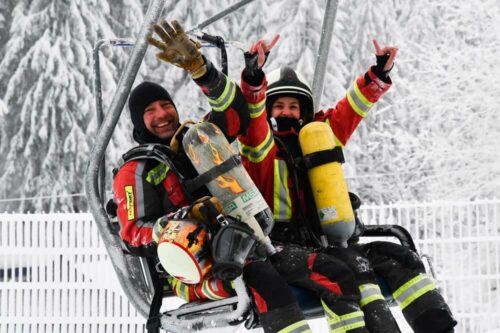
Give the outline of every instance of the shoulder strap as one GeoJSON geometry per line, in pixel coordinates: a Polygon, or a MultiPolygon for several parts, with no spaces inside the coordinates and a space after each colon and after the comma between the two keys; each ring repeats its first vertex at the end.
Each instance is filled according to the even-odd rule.
{"type": "Polygon", "coordinates": [[[207,184],[219,176],[234,168],[241,164],[241,159],[236,155],[234,155],[222,163],[195,177],[194,179],[186,180],[186,186],[190,191],[194,191],[207,184]]]}
{"type": "MultiPolygon", "coordinates": [[[[313,223],[317,226],[320,222],[316,218],[312,222],[306,215],[306,210],[300,198],[299,188],[300,188],[299,177],[298,173],[299,169],[295,160],[284,141],[280,137],[274,136],[275,141],[279,148],[281,148],[285,154],[285,161],[292,180],[294,191],[290,194],[295,196],[296,207],[299,219],[295,218],[298,223],[297,228],[299,231],[299,236],[304,243],[309,245],[310,244],[321,247],[322,243],[317,234],[318,232],[318,228],[314,228],[313,223]]],[[[306,192],[311,195],[310,190],[306,187],[306,192]]],[[[307,174],[304,178],[307,184],[308,184],[307,174]]]]}
{"type": "Polygon", "coordinates": [[[174,157],[175,153],[171,151],[169,147],[161,144],[143,144],[133,148],[124,154],[123,154],[118,163],[117,171],[124,165],[128,162],[135,160],[142,159],[152,159],[156,160],[169,166],[174,163],[170,160],[174,157]]]}
{"type": "Polygon", "coordinates": [[[332,162],[344,163],[345,161],[342,148],[337,146],[331,149],[320,151],[301,157],[295,159],[295,163],[300,169],[304,169],[308,170],[318,166],[332,162]]]}
{"type": "MultiPolygon", "coordinates": [[[[167,146],[159,144],[144,144],[133,148],[126,153],[122,155],[119,161],[118,166],[113,172],[115,176],[119,169],[128,162],[135,160],[146,159],[152,159],[164,164],[177,174],[180,182],[183,187],[185,194],[191,197],[191,194],[214,179],[241,164],[241,159],[236,155],[233,156],[219,165],[212,168],[204,173],[197,176],[192,179],[188,179],[176,168],[174,161],[176,154],[167,146]]],[[[191,201],[192,198],[187,198],[191,201]]]]}

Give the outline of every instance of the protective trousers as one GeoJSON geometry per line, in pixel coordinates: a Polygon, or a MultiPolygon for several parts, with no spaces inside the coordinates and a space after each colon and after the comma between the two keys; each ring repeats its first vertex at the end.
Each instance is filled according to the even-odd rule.
{"type": "Polygon", "coordinates": [[[350,246],[347,248],[331,246],[325,250],[327,254],[338,259],[347,264],[354,274],[358,283],[358,287],[361,294],[360,305],[365,317],[366,326],[371,333],[380,333],[384,332],[391,333],[396,333],[401,332],[397,323],[393,316],[377,283],[374,272],[364,252],[359,248],[350,246]]]}
{"type": "Polygon", "coordinates": [[[255,303],[261,324],[266,333],[273,333],[277,332],[284,333],[292,333],[311,332],[308,324],[297,302],[293,293],[287,283],[274,268],[270,263],[261,261],[254,261],[245,266],[243,272],[243,278],[246,284],[250,289],[254,303],[255,303]]]}
{"type": "Polygon", "coordinates": [[[366,244],[354,245],[365,253],[376,275],[384,279],[388,285],[395,299],[399,305],[408,323],[416,333],[436,333],[453,332],[453,328],[457,323],[436,285],[426,273],[422,262],[415,252],[399,244],[378,241],[366,244]]]}
{"type": "Polygon", "coordinates": [[[298,246],[288,245],[270,258],[273,265],[289,284],[312,291],[321,299],[327,321],[331,332],[344,332],[355,333],[368,332],[366,328],[363,313],[359,306],[360,294],[354,274],[343,262],[325,254],[312,252],[298,246]]]}

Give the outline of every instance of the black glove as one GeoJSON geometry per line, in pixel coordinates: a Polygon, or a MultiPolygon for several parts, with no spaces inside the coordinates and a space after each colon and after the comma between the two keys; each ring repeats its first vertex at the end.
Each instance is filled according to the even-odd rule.
{"type": "Polygon", "coordinates": [[[266,61],[270,52],[265,52],[265,58],[264,63],[260,68],[258,65],[258,53],[251,53],[248,51],[244,53],[245,67],[243,73],[244,80],[251,85],[257,86],[262,82],[264,75],[262,68],[266,61]]]}
{"type": "Polygon", "coordinates": [[[384,71],[384,68],[389,58],[389,54],[385,54],[383,55],[377,55],[376,58],[376,64],[372,69],[375,74],[381,79],[384,80],[388,78],[390,72],[394,66],[394,63],[389,70],[384,71]]]}
{"type": "Polygon", "coordinates": [[[243,72],[243,79],[248,83],[255,86],[259,85],[262,81],[264,74],[262,71],[262,68],[266,62],[268,58],[271,48],[275,45],[278,40],[280,36],[276,35],[271,42],[268,43],[264,40],[259,40],[252,45],[248,51],[244,53],[245,64],[245,68],[243,72]],[[259,64],[259,54],[264,56],[264,61],[261,57],[261,64],[259,64]]]}

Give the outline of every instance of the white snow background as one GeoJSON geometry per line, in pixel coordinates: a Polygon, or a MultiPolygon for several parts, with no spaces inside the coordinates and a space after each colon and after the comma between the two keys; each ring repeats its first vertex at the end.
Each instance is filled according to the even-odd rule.
{"type": "MultiPolygon", "coordinates": [[[[496,86],[500,73],[500,4],[499,0],[417,1],[395,0],[339,0],[321,107],[331,106],[342,97],[350,84],[374,62],[372,39],[376,38],[380,44],[399,46],[399,51],[392,74],[393,86],[362,123],[347,145],[345,169],[350,188],[361,195],[365,202],[382,203],[400,201],[424,202],[436,200],[464,200],[499,197],[500,191],[500,151],[497,146],[500,135],[500,91],[496,86]]],[[[0,212],[88,212],[83,189],[83,177],[97,129],[93,89],[92,47],[100,38],[133,37],[138,33],[148,1],[120,0],[3,0],[0,4],[0,157],[0,212]]],[[[266,64],[267,71],[286,65],[297,68],[311,83],[320,35],[325,1],[302,0],[257,1],[207,28],[205,32],[222,35],[228,42],[240,42],[246,47],[259,38],[270,38],[279,33],[281,38],[266,64]]],[[[182,70],[156,60],[150,47],[136,81],[151,80],[161,83],[170,91],[183,119],[197,119],[209,109],[207,101],[182,70]]],[[[167,1],[163,16],[168,19],[178,19],[187,29],[238,1],[232,0],[182,1],[167,1]]],[[[108,107],[131,50],[106,46],[101,53],[101,73],[104,110],[108,107]]],[[[112,169],[121,154],[133,145],[130,121],[126,107],[107,151],[106,166],[109,181],[112,169]]],[[[238,81],[243,64],[241,50],[229,46],[229,76],[238,81]]],[[[216,65],[219,55],[212,50],[203,50],[216,65]]]]}

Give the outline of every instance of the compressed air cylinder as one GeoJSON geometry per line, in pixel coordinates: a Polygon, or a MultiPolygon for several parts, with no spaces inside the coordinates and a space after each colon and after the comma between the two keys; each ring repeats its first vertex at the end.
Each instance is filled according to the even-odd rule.
{"type": "MultiPolygon", "coordinates": [[[[340,162],[329,162],[324,164],[316,166],[308,170],[308,175],[321,227],[330,244],[339,244],[346,246],[348,240],[354,232],[355,226],[355,219],[348,193],[345,177],[340,162]]],[[[299,140],[303,156],[307,156],[321,151],[330,150],[335,147],[335,139],[331,128],[326,123],[320,122],[311,122],[303,127],[299,134],[299,140]]]]}
{"type": "MultiPolygon", "coordinates": [[[[223,213],[236,219],[248,225],[254,232],[258,240],[264,244],[270,253],[274,251],[268,236],[274,226],[274,222],[271,210],[243,166],[241,164],[209,181],[206,185],[211,194],[219,199],[223,205],[223,213]]],[[[182,143],[185,151],[197,172],[201,174],[237,155],[237,151],[232,148],[219,128],[210,122],[203,122],[191,126],[184,136],[182,143]]]]}

